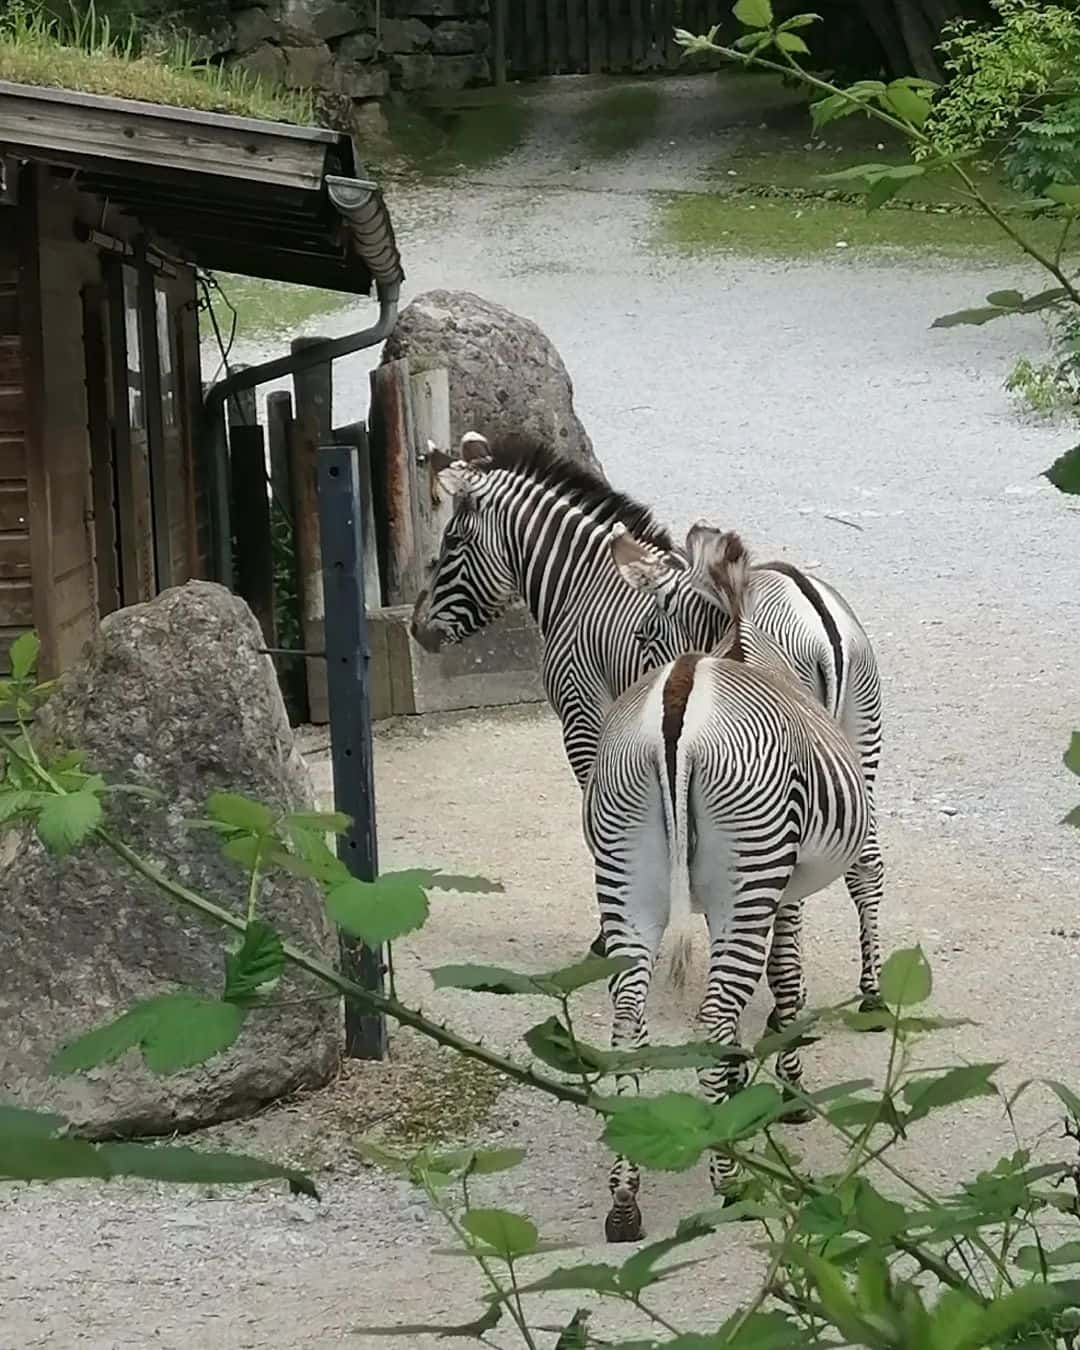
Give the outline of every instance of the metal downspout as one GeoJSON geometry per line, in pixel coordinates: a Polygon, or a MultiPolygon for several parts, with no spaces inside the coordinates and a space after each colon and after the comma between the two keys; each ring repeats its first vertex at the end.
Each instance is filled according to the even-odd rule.
{"type": "Polygon", "coordinates": [[[215,579],[231,589],[233,584],[232,542],[229,500],[230,485],[227,447],[221,433],[224,423],[223,415],[227,399],[236,393],[377,345],[391,335],[397,319],[401,280],[386,283],[376,282],[379,311],[377,323],[361,331],[306,348],[300,351],[234,372],[211,388],[204,403],[202,442],[206,448],[209,469],[213,568],[215,579]]]}

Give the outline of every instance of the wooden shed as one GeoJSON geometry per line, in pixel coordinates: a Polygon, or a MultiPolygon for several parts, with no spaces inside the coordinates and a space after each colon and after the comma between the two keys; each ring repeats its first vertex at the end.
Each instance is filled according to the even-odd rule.
{"type": "Polygon", "coordinates": [[[0,673],[6,672],[9,642],[30,626],[40,633],[42,672],[54,676],[75,658],[103,615],[194,577],[228,578],[219,522],[228,520],[227,480],[206,442],[198,335],[199,267],[304,284],[395,299],[403,275],[388,215],[376,185],[364,180],[355,144],[340,133],[0,82],[0,673]]]}

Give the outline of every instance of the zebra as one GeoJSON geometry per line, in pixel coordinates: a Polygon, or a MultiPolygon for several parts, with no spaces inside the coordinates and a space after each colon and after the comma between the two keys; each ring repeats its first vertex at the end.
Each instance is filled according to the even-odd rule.
{"type": "MultiPolygon", "coordinates": [[[[439,482],[455,503],[426,589],[417,597],[411,627],[414,638],[428,652],[468,638],[496,619],[517,596],[523,598],[543,637],[543,680],[548,699],[560,719],[565,753],[582,790],[594,759],[603,718],[612,701],[648,671],[682,653],[713,650],[730,625],[722,607],[679,579],[689,564],[648,508],[531,438],[509,435],[492,441],[468,431],[454,459],[431,450],[439,482]],[[618,570],[612,564],[608,536],[617,524],[649,555],[618,570]]],[[[833,589],[782,562],[754,570],[755,595],[766,586],[770,597],[762,597],[762,621],[813,694],[830,701],[858,741],[869,781],[876,773],[881,741],[880,692],[871,646],[850,610],[833,589]]],[[[876,839],[847,881],[859,914],[863,1010],[879,1008],[877,916],[884,874],[876,839]]],[[[591,944],[595,954],[604,955],[602,934],[591,944]]]]}
{"type": "MultiPolygon", "coordinates": [[[[859,756],[839,723],[807,692],[767,632],[758,629],[748,556],[738,535],[696,526],[687,543],[698,587],[711,586],[732,620],[727,636],[714,654],[684,653],[643,678],[618,698],[607,714],[583,797],[583,830],[594,859],[597,895],[608,954],[629,962],[610,979],[613,1049],[630,1049],[646,1044],[646,996],[665,929],[671,929],[669,976],[675,985],[685,984],[695,909],[705,914],[710,936],[709,979],[699,1015],[711,1041],[735,1049],[740,1017],[764,972],[776,1004],[770,1025],[783,1030],[796,1016],[802,979],[799,941],[803,901],[844,874],[862,850],[872,821],[872,800],[859,756]]],[[[642,1236],[639,1169],[626,1158],[617,1158],[608,1177],[612,1204],[604,1225],[609,1242],[636,1241],[642,1236]]],[[[739,1086],[738,1068],[728,1059],[698,1074],[706,1099],[720,1102],[739,1086]]],[[[709,1158],[713,1189],[733,1200],[737,1169],[732,1159],[714,1151],[709,1158]]],[[[790,1090],[802,1082],[798,1045],[788,1045],[777,1054],[777,1076],[790,1090]]],[[[624,1094],[634,1081],[622,1075],[616,1089],[624,1094]]]]}

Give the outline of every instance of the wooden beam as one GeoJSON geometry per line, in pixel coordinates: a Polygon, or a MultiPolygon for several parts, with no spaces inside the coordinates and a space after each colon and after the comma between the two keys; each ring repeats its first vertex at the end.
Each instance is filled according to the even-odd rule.
{"type": "Polygon", "coordinates": [[[174,172],[194,172],[285,187],[320,190],[329,146],[336,145],[339,135],[319,129],[293,127],[61,90],[18,85],[0,80],[0,146],[7,153],[24,151],[36,158],[79,157],[141,163],[174,172]]]}

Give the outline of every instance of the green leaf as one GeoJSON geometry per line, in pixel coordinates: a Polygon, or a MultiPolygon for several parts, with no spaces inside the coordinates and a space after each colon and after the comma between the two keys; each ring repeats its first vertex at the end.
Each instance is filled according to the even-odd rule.
{"type": "Polygon", "coordinates": [[[814,102],[810,108],[813,129],[819,130],[831,122],[864,110],[863,100],[854,101],[839,95],[829,95],[814,102]]]}
{"type": "Polygon", "coordinates": [[[922,164],[890,165],[886,164],[870,163],[820,175],[821,181],[854,181],[863,180],[873,184],[883,180],[895,180],[901,183],[925,174],[926,166],[922,164]]]}
{"type": "Polygon", "coordinates": [[[616,1267],[606,1263],[587,1263],[576,1266],[557,1268],[544,1277],[518,1288],[520,1294],[564,1290],[587,1290],[600,1293],[615,1293],[619,1287],[616,1267]]]}
{"type": "Polygon", "coordinates": [[[732,11],[735,17],[740,23],[749,28],[762,29],[770,28],[774,22],[771,0],[738,0],[732,11]]]}
{"type": "Polygon", "coordinates": [[[903,180],[893,177],[880,177],[870,185],[866,195],[866,204],[868,212],[879,209],[896,195],[903,186],[903,180]]]}
{"type": "Polygon", "coordinates": [[[493,894],[506,892],[503,883],[476,875],[462,875],[446,873],[437,869],[408,869],[400,872],[385,873],[383,876],[405,878],[415,881],[424,888],[466,894],[493,894]]]}
{"type": "Polygon", "coordinates": [[[1024,303],[1024,295],[1018,290],[1001,290],[989,293],[986,297],[988,304],[1003,308],[1010,308],[1015,309],[1021,307],[1024,303]]]}
{"type": "Polygon", "coordinates": [[[461,1172],[470,1176],[487,1175],[509,1170],[519,1165],[526,1156],[525,1150],[518,1148],[490,1149],[479,1149],[465,1148],[451,1153],[435,1155],[432,1160],[434,1166],[439,1170],[450,1172],[461,1172]]]}
{"type": "Polygon", "coordinates": [[[1043,1269],[1065,1266],[1080,1265],[1080,1241],[1073,1240],[1065,1243],[1053,1249],[1040,1251],[1036,1246],[1025,1246],[1018,1251],[1014,1259],[1015,1266],[1026,1271],[1041,1273],[1043,1269]]]}
{"type": "Polygon", "coordinates": [[[971,1328],[967,1340],[956,1350],[966,1350],[1001,1342],[1039,1316],[1070,1305],[1075,1299],[1075,1290],[1066,1285],[1058,1286],[1033,1282],[1008,1293],[985,1306],[971,1328]]]}
{"type": "Polygon", "coordinates": [[[1072,827],[1080,829],[1080,806],[1076,806],[1063,818],[1061,823],[1071,825],[1072,827]]]}
{"type": "Polygon", "coordinates": [[[61,795],[51,794],[46,797],[37,819],[37,833],[47,848],[59,856],[65,856],[81,843],[101,822],[103,811],[99,796],[91,790],[81,790],[61,795]]]}
{"type": "MultiPolygon", "coordinates": [[[[1062,454],[1043,474],[1059,491],[1074,495],[1080,494],[1080,446],[1076,446],[1062,454]]],[[[1080,773],[1080,769],[1073,769],[1073,772],[1080,773]]]]}
{"type": "Polygon", "coordinates": [[[609,1116],[603,1134],[605,1144],[640,1165],[661,1170],[682,1171],[693,1165],[714,1139],[714,1124],[712,1108],[700,1098],[684,1093],[668,1093],[656,1097],[614,1098],[604,1104],[609,1116]]]}
{"type": "Polygon", "coordinates": [[[526,1032],[523,1039],[533,1054],[544,1063],[562,1073],[573,1075],[604,1073],[609,1055],[572,1038],[568,1030],[556,1017],[552,1016],[526,1032]]]}
{"type": "Polygon", "coordinates": [[[913,948],[895,951],[883,965],[880,978],[881,994],[886,1003],[893,1007],[905,1007],[924,1002],[932,991],[932,977],[930,968],[920,945],[913,948]]]}
{"type": "Polygon", "coordinates": [[[354,1333],[369,1336],[411,1336],[430,1335],[443,1339],[470,1339],[482,1342],[486,1334],[497,1326],[504,1312],[500,1305],[494,1303],[470,1323],[456,1324],[437,1323],[433,1324],[409,1324],[397,1326],[359,1326],[351,1328],[354,1333]]]}
{"type": "Polygon", "coordinates": [[[602,958],[590,957],[584,961],[548,972],[526,973],[489,965],[451,965],[435,968],[430,972],[436,988],[458,988],[503,995],[544,995],[561,999],[570,993],[590,983],[597,982],[627,968],[631,964],[627,958],[602,958]]]}
{"type": "Polygon", "coordinates": [[[461,1226],[471,1235],[506,1259],[511,1259],[534,1252],[538,1245],[538,1232],[532,1222],[526,1218],[500,1209],[470,1209],[461,1219],[461,1226]]]}
{"type": "Polygon", "coordinates": [[[1061,204],[1072,205],[1080,204],[1080,185],[1059,184],[1055,183],[1048,186],[1045,190],[1045,195],[1053,201],[1061,204]]]}
{"type": "Polygon", "coordinates": [[[8,1140],[16,1138],[47,1138],[59,1132],[68,1123],[64,1117],[47,1112],[0,1105],[0,1157],[8,1140]]]}
{"type": "Polygon", "coordinates": [[[1043,1084],[1051,1089],[1062,1103],[1066,1106],[1069,1113],[1076,1121],[1080,1122],[1080,1096],[1059,1081],[1042,1079],[1043,1084]]]}
{"type": "Polygon", "coordinates": [[[374,948],[421,928],[428,917],[429,909],[427,898],[422,888],[412,879],[388,876],[369,883],[352,877],[333,886],[327,894],[327,912],[332,921],[348,933],[374,948]]]}
{"type": "Polygon", "coordinates": [[[906,1124],[924,1118],[933,1110],[973,1098],[996,1095],[996,1088],[989,1078],[1002,1066],[999,1062],[953,1068],[934,1078],[925,1078],[907,1082],[902,1089],[902,1095],[909,1105],[906,1124]]]}
{"type": "Polygon", "coordinates": [[[21,634],[12,642],[9,652],[11,674],[14,680],[23,681],[29,678],[36,668],[41,643],[36,632],[30,631],[21,634]]]}
{"type": "Polygon", "coordinates": [[[790,53],[809,54],[810,50],[805,41],[796,34],[790,31],[781,30],[776,33],[775,40],[776,46],[782,50],[790,53]]]}
{"type": "Polygon", "coordinates": [[[281,937],[273,927],[264,921],[256,919],[247,924],[241,946],[237,951],[226,956],[226,974],[224,999],[229,1002],[242,1002],[267,993],[277,984],[285,965],[285,955],[281,937]]]}
{"type": "Polygon", "coordinates": [[[221,849],[222,855],[229,860],[237,863],[249,872],[262,863],[265,850],[265,836],[239,834],[224,840],[221,849]]]}
{"type": "Polygon", "coordinates": [[[816,1286],[824,1308],[829,1317],[845,1337],[857,1344],[863,1343],[863,1326],[853,1297],[840,1271],[825,1259],[810,1251],[805,1251],[801,1258],[816,1286]]]}
{"type": "Polygon", "coordinates": [[[35,1181],[52,1181],[67,1178],[90,1177],[108,1179],[111,1174],[105,1161],[94,1146],[81,1140],[63,1138],[59,1139],[24,1136],[4,1140],[0,1149],[0,1178],[10,1180],[35,1181]]]}
{"type": "Polygon", "coordinates": [[[36,807],[40,799],[40,795],[30,791],[20,790],[0,790],[0,824],[4,823],[29,812],[36,807]]]}
{"type": "Polygon", "coordinates": [[[728,1062],[744,1062],[752,1056],[741,1047],[708,1042],[688,1042],[674,1045],[653,1045],[627,1051],[609,1051],[605,1055],[607,1073],[630,1073],[652,1070],[706,1069],[728,1062]]]}
{"type": "Polygon", "coordinates": [[[618,1274],[618,1286],[623,1292],[637,1294],[663,1279],[668,1271],[656,1269],[656,1263],[675,1249],[710,1234],[713,1230],[713,1224],[697,1219],[681,1224],[673,1236],[648,1245],[631,1255],[622,1265],[618,1274]]]}
{"type": "Polygon", "coordinates": [[[242,1154],[198,1150],[187,1147],[124,1143],[104,1143],[98,1150],[113,1176],[131,1176],[171,1183],[200,1184],[248,1184],[265,1180],[284,1179],[290,1183],[290,1189],[318,1199],[318,1192],[312,1180],[303,1172],[242,1154]]]}
{"type": "Polygon", "coordinates": [[[713,1108],[713,1140],[731,1142],[752,1135],[765,1125],[779,1118],[783,1113],[785,1106],[784,1100],[780,1092],[770,1084],[758,1083],[744,1088],[713,1108]]]}
{"type": "Polygon", "coordinates": [[[815,13],[805,13],[792,17],[779,25],[778,31],[783,32],[810,27],[816,22],[822,22],[822,16],[815,13]]]}
{"type": "Polygon", "coordinates": [[[883,1196],[867,1181],[860,1179],[855,1201],[854,1216],[860,1230],[879,1243],[886,1243],[897,1234],[904,1231],[908,1223],[908,1216],[904,1206],[883,1196]]]}
{"type": "Polygon", "coordinates": [[[905,80],[896,80],[889,84],[886,91],[886,98],[890,109],[903,120],[920,129],[926,121],[930,111],[930,101],[914,89],[905,80]]]}
{"type": "Polygon", "coordinates": [[[286,826],[293,826],[302,830],[339,835],[345,833],[353,822],[349,816],[340,812],[324,812],[312,811],[291,813],[285,817],[286,826]]]}
{"type": "Polygon", "coordinates": [[[256,835],[265,835],[272,832],[275,821],[275,813],[265,805],[240,794],[225,792],[213,792],[207,800],[207,814],[215,823],[256,835]]]}
{"type": "Polygon", "coordinates": [[[54,1055],[50,1063],[51,1072],[61,1074],[84,1071],[115,1060],[129,1048],[139,1045],[148,1068],[154,1073],[167,1074],[202,1063],[226,1049],[236,1040],[246,1017],[246,1009],[238,1005],[187,993],[173,993],[145,1000],[114,1021],[73,1040],[54,1055]]]}

